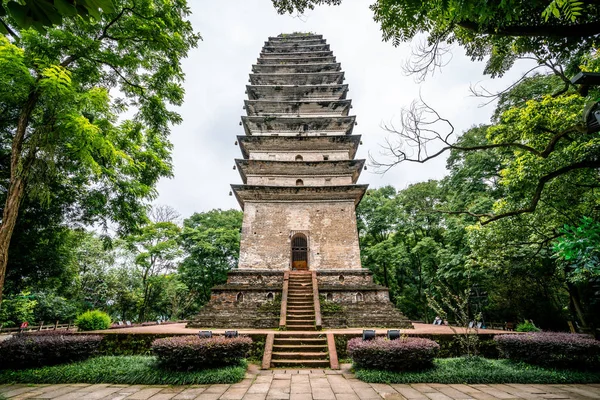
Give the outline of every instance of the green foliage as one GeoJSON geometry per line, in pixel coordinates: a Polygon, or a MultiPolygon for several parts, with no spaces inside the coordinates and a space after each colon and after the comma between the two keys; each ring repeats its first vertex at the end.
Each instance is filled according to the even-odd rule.
{"type": "Polygon", "coordinates": [[[434,360],[434,369],[420,372],[396,372],[376,370],[358,369],[355,373],[358,379],[366,382],[375,383],[401,384],[424,383],[459,384],[491,384],[512,383],[543,384],[596,383],[600,382],[600,373],[549,369],[518,363],[514,363],[508,360],[494,360],[475,357],[476,358],[462,358],[438,359],[434,360]]]}
{"type": "Polygon", "coordinates": [[[49,27],[53,25],[60,25],[65,17],[74,17],[78,16],[87,20],[101,18],[100,8],[105,12],[115,12],[115,6],[112,0],[79,0],[75,2],[71,0],[57,0],[53,1],[43,0],[29,0],[22,2],[11,0],[0,4],[0,33],[4,34],[8,34],[10,29],[6,24],[12,25],[22,29],[26,29],[32,27],[42,33],[49,27]],[[7,14],[11,18],[6,18],[7,14]]]}
{"type": "MultiPolygon", "coordinates": [[[[384,41],[391,41],[395,47],[404,42],[408,42],[423,34],[426,38],[422,48],[417,49],[419,63],[410,71],[422,76],[445,63],[440,58],[444,53],[444,43],[458,43],[474,61],[487,60],[485,72],[494,76],[500,76],[510,68],[518,58],[532,55],[539,57],[540,64],[550,59],[563,61],[575,54],[584,54],[594,47],[594,42],[597,38],[600,19],[600,6],[594,2],[582,2],[578,0],[484,2],[473,0],[438,0],[425,2],[416,0],[377,0],[370,7],[374,14],[375,21],[379,23],[384,41]]],[[[342,0],[271,0],[279,13],[303,12],[320,4],[338,5],[342,0]]]]}
{"type": "Polygon", "coordinates": [[[244,377],[247,366],[245,362],[238,365],[198,371],[180,372],[164,370],[157,367],[155,358],[147,356],[106,356],[93,358],[82,362],[63,365],[18,371],[10,370],[0,371],[0,383],[5,384],[23,383],[54,384],[97,383],[155,385],[182,385],[205,384],[232,384],[241,381],[244,377]]]}
{"type": "Polygon", "coordinates": [[[325,297],[320,295],[320,309],[322,314],[329,314],[331,315],[342,312],[344,311],[344,307],[341,305],[335,302],[326,300],[325,297]]]}
{"type": "Polygon", "coordinates": [[[524,321],[526,322],[519,323],[516,328],[515,331],[520,332],[538,332],[541,330],[535,326],[532,321],[524,321]]]}
{"type": "Polygon", "coordinates": [[[7,296],[0,306],[0,324],[7,327],[19,325],[23,322],[34,322],[34,312],[37,302],[29,292],[22,292],[17,295],[7,296]]]}
{"type": "Polygon", "coordinates": [[[243,215],[241,211],[233,210],[223,211],[219,209],[201,213],[195,213],[184,221],[184,226],[180,238],[181,245],[187,255],[179,267],[181,279],[197,297],[196,303],[199,307],[210,299],[210,290],[214,285],[225,283],[228,270],[236,267],[239,257],[240,234],[243,215]]]}
{"type": "Polygon", "coordinates": [[[552,0],[550,4],[546,7],[542,13],[542,15],[546,22],[552,16],[555,18],[560,19],[564,14],[564,17],[574,23],[582,14],[584,3],[580,1],[576,0],[552,0]]]}
{"type": "Polygon", "coordinates": [[[92,311],[87,311],[77,316],[75,323],[78,328],[83,331],[103,330],[110,328],[111,320],[109,315],[101,311],[97,310],[90,310],[92,311]]]}
{"type": "Polygon", "coordinates": [[[57,322],[55,321],[64,322],[69,322],[73,321],[77,313],[77,308],[75,304],[64,297],[56,295],[55,293],[50,292],[46,292],[34,293],[34,297],[37,302],[35,309],[35,321],[43,321],[47,324],[57,322]]]}
{"type": "Polygon", "coordinates": [[[600,223],[588,217],[583,216],[578,226],[573,226],[566,224],[561,230],[562,236],[558,238],[553,248],[556,256],[561,263],[565,268],[568,279],[574,282],[584,282],[592,278],[596,278],[600,277],[600,223]]]}

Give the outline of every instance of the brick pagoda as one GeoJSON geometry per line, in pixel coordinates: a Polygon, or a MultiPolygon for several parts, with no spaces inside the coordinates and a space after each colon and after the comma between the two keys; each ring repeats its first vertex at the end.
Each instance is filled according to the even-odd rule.
{"type": "Polygon", "coordinates": [[[355,117],[350,115],[351,101],[347,99],[348,85],[344,83],[344,73],[321,35],[293,34],[269,38],[252,70],[244,108],[247,115],[242,117],[244,133],[236,138],[243,157],[234,162],[244,184],[232,184],[232,190],[244,212],[238,268],[229,272],[227,283],[213,288],[211,301],[188,326],[208,328],[282,328],[288,330],[314,330],[322,327],[379,327],[402,328],[412,327],[410,323],[390,302],[387,288],[373,283],[371,272],[361,267],[355,210],[368,186],[356,184],[366,160],[354,159],[360,140],[360,135],[354,135],[355,117]]]}

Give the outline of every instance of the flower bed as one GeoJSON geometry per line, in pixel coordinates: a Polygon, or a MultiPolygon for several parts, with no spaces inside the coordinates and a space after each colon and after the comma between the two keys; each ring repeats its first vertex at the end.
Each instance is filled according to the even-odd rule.
{"type": "Polygon", "coordinates": [[[192,370],[239,364],[249,351],[251,347],[252,341],[249,337],[226,338],[222,336],[207,338],[201,338],[197,336],[177,336],[160,339],[156,339],[152,344],[152,352],[157,356],[158,362],[162,367],[174,370],[192,370]]]}
{"type": "Polygon", "coordinates": [[[82,360],[86,359],[95,354],[102,339],[102,336],[92,335],[83,335],[65,334],[59,331],[48,331],[32,334],[21,334],[0,342],[0,368],[6,368],[17,369],[46,366],[82,360]]]}
{"type": "Polygon", "coordinates": [[[366,368],[392,370],[416,370],[428,368],[433,365],[433,360],[437,353],[440,347],[437,343],[429,339],[409,337],[391,340],[381,337],[372,340],[364,341],[360,338],[351,339],[348,343],[348,354],[352,359],[355,366],[359,368],[366,368]]]}
{"type": "Polygon", "coordinates": [[[511,360],[529,363],[546,367],[559,368],[592,369],[600,367],[600,342],[591,337],[586,335],[552,332],[534,332],[518,335],[496,335],[495,340],[502,356],[511,360]]]}

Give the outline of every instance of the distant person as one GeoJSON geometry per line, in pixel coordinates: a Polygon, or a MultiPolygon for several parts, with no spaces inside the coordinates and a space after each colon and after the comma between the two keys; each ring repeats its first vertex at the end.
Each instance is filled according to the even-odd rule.
{"type": "Polygon", "coordinates": [[[442,323],[442,319],[438,316],[436,316],[433,322],[433,325],[441,325],[442,323]]]}

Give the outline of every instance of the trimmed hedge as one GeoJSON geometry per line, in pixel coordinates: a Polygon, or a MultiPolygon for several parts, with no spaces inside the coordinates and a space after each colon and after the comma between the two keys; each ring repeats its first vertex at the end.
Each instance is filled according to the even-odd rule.
{"type": "Polygon", "coordinates": [[[439,350],[440,346],[435,342],[430,339],[406,337],[395,340],[388,340],[387,338],[379,337],[372,340],[365,341],[360,338],[351,339],[348,343],[348,354],[352,359],[355,366],[359,368],[367,368],[391,370],[416,370],[428,368],[433,366],[433,360],[439,350]]]}
{"type": "Polygon", "coordinates": [[[165,368],[175,370],[193,370],[238,364],[245,357],[251,348],[252,340],[248,337],[241,336],[236,338],[227,338],[220,336],[209,338],[201,338],[197,336],[177,336],[160,339],[156,339],[152,344],[152,351],[157,358],[159,365],[165,368]]]}
{"type": "Polygon", "coordinates": [[[600,342],[587,335],[553,332],[532,332],[518,335],[499,335],[494,338],[502,356],[511,360],[524,362],[545,367],[580,369],[592,369],[600,367],[600,342]]]}
{"type": "Polygon", "coordinates": [[[76,318],[75,324],[79,330],[84,331],[102,330],[110,328],[111,324],[110,316],[106,313],[99,310],[91,310],[93,311],[88,311],[81,314],[76,318]]]}
{"type": "Polygon", "coordinates": [[[79,335],[67,334],[57,331],[32,334],[21,334],[0,342],[0,369],[19,369],[52,365],[83,360],[95,354],[102,339],[102,336],[92,335],[79,335]]]}

